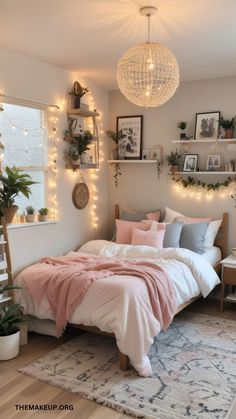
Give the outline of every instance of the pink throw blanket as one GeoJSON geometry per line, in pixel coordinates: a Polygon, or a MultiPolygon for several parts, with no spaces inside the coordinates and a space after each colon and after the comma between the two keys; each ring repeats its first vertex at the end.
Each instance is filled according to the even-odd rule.
{"type": "Polygon", "coordinates": [[[129,275],[138,277],[144,280],[148,289],[151,305],[155,316],[163,329],[168,328],[176,311],[176,303],[174,290],[171,282],[161,267],[150,261],[131,260],[114,258],[106,258],[102,256],[94,256],[77,254],[79,256],[49,257],[44,259],[39,263],[28,268],[24,272],[24,283],[32,297],[40,304],[45,294],[56,319],[57,332],[60,336],[75,309],[81,302],[88,289],[94,281],[114,275],[129,275]]]}

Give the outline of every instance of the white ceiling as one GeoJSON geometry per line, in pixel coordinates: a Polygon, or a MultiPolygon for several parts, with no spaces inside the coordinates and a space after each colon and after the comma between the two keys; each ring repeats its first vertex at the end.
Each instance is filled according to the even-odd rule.
{"type": "Polygon", "coordinates": [[[146,19],[140,16],[139,11],[140,6],[154,5],[159,9],[158,15],[152,18],[151,35],[151,40],[162,43],[172,50],[178,60],[182,80],[191,80],[236,75],[236,0],[57,0],[0,0],[0,47],[4,48],[71,70],[78,71],[83,75],[93,78],[96,82],[110,89],[116,88],[116,66],[119,59],[128,48],[146,40],[146,19]]]}

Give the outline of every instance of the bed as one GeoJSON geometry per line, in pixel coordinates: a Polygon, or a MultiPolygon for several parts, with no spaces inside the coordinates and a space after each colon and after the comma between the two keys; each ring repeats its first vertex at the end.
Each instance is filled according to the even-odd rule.
{"type": "MultiPolygon", "coordinates": [[[[123,370],[129,369],[130,362],[142,377],[150,374],[147,353],[153,339],[160,330],[158,321],[154,319],[147,300],[149,299],[146,286],[140,278],[123,278],[115,275],[109,279],[105,278],[92,285],[79,306],[74,311],[69,324],[80,329],[95,333],[102,334],[115,338],[119,349],[120,367],[123,370]],[[108,292],[111,286],[110,284],[114,285],[112,291],[108,292]]],[[[202,295],[206,296],[220,282],[216,274],[220,274],[220,259],[227,254],[228,213],[224,213],[222,217],[222,223],[215,241],[215,252],[214,248],[211,255],[200,256],[185,249],[164,249],[160,251],[140,246],[120,245],[102,240],[90,241],[79,250],[83,253],[100,254],[108,258],[115,256],[130,258],[147,258],[156,259],[167,272],[174,284],[178,303],[176,314],[182,310],[202,295]],[[209,257],[213,261],[213,269],[208,261],[209,257]]],[[[18,295],[18,301],[24,308],[24,313],[43,320],[49,319],[54,320],[46,296],[40,305],[24,289],[18,295]]],[[[17,284],[24,285],[24,271],[16,279],[17,284]]],[[[119,219],[119,207],[115,206],[115,217],[119,219]]]]}

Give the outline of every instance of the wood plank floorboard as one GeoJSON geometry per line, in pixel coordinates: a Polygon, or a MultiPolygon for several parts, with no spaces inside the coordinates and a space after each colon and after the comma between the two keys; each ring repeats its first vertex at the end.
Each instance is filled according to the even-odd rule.
{"type": "MultiPolygon", "coordinates": [[[[57,417],[59,419],[67,418],[74,419],[121,419],[130,418],[130,416],[120,413],[114,410],[60,389],[36,380],[20,373],[16,370],[40,357],[78,335],[78,331],[69,329],[61,340],[52,337],[34,334],[30,334],[28,345],[21,347],[19,356],[13,360],[5,361],[0,361],[0,419],[10,419],[15,418],[23,419],[40,418],[44,419],[57,417]],[[16,410],[16,404],[40,404],[73,405],[74,410],[49,412],[45,411],[41,412],[23,411],[16,410]]],[[[236,321],[236,304],[226,304],[223,313],[219,313],[219,302],[208,300],[198,300],[186,309],[195,312],[210,315],[236,321]]]]}

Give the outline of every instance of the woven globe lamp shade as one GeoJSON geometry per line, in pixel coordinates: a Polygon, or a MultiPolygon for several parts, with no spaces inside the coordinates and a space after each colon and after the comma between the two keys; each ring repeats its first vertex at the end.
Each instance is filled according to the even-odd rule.
{"type": "Polygon", "coordinates": [[[179,84],[179,68],[175,57],[169,49],[158,43],[148,41],[131,48],[123,55],[118,64],[117,71],[117,79],[118,85],[121,91],[126,98],[137,106],[152,107],[158,107],[170,99],[174,94],[179,84]]]}

